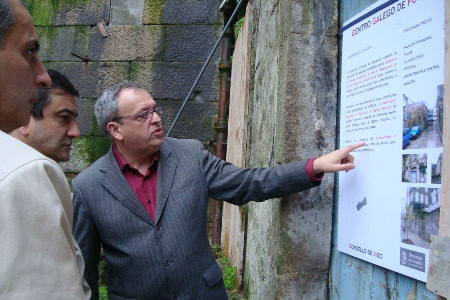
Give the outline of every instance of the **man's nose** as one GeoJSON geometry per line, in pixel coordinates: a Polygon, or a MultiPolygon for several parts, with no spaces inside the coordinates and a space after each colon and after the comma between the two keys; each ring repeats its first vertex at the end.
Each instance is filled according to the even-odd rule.
{"type": "Polygon", "coordinates": [[[35,85],[41,88],[50,88],[51,84],[51,80],[45,68],[45,67],[39,58],[37,58],[36,66],[35,85]]]}
{"type": "Polygon", "coordinates": [[[80,136],[80,132],[78,127],[75,121],[73,121],[71,126],[67,134],[68,137],[73,138],[79,138],[80,136]]]}
{"type": "Polygon", "coordinates": [[[157,112],[155,110],[152,115],[151,123],[159,123],[161,122],[161,118],[157,112]]]}

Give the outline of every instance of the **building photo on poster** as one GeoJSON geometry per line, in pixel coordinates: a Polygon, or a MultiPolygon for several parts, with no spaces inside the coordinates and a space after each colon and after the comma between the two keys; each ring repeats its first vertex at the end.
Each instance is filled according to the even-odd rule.
{"type": "Polygon", "coordinates": [[[342,55],[340,105],[340,148],[363,140],[367,144],[354,152],[357,168],[354,172],[339,174],[338,239],[338,250],[347,254],[416,279],[426,282],[431,235],[438,235],[441,192],[441,175],[443,144],[444,20],[444,0],[400,0],[396,1],[379,1],[348,21],[342,29],[342,55]]]}

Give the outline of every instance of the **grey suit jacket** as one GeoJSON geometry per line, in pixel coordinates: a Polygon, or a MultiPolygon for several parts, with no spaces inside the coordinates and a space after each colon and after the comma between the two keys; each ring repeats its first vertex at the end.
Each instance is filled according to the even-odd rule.
{"type": "Polygon", "coordinates": [[[209,197],[239,205],[252,201],[261,201],[298,192],[316,186],[308,180],[305,172],[306,162],[297,162],[269,168],[253,169],[242,169],[213,156],[197,141],[165,138],[160,150],[158,163],[156,216],[155,221],[151,219],[133,192],[121,172],[111,150],[73,180],[74,204],[74,234],[82,250],[86,265],[85,276],[93,292],[93,299],[98,299],[98,266],[101,243],[108,263],[109,289],[109,300],[138,299],[158,300],[171,299],[219,300],[227,298],[221,271],[214,258],[209,243],[206,229],[207,219],[207,209],[209,197]]]}

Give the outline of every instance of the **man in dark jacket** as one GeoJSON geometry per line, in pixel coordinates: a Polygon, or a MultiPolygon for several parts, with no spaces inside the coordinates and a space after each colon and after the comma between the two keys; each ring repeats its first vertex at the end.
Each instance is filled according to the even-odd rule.
{"type": "Polygon", "coordinates": [[[354,169],[353,158],[349,153],[361,144],[333,152],[320,158],[286,164],[269,168],[242,169],[215,157],[205,150],[200,142],[193,140],[181,140],[163,137],[160,117],[162,110],[144,89],[133,83],[123,83],[105,90],[96,103],[95,110],[98,124],[113,141],[113,145],[109,152],[73,180],[74,204],[74,234],[82,250],[86,265],[85,276],[93,291],[93,299],[98,299],[98,266],[101,244],[108,262],[109,300],[142,299],[162,300],[169,299],[216,300],[227,299],[221,271],[214,258],[208,240],[206,228],[207,209],[209,197],[239,205],[252,201],[262,201],[298,192],[320,185],[320,178],[324,172],[354,169]]]}

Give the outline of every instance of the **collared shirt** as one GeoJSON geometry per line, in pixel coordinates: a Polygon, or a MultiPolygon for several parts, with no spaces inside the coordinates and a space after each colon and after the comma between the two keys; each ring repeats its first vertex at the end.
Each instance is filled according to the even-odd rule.
{"type": "Polygon", "coordinates": [[[120,169],[126,180],[141,203],[151,218],[155,221],[157,186],[157,180],[158,152],[154,154],[149,167],[147,170],[146,174],[142,175],[139,171],[128,163],[119,151],[115,145],[113,147],[113,153],[120,169]]]}

